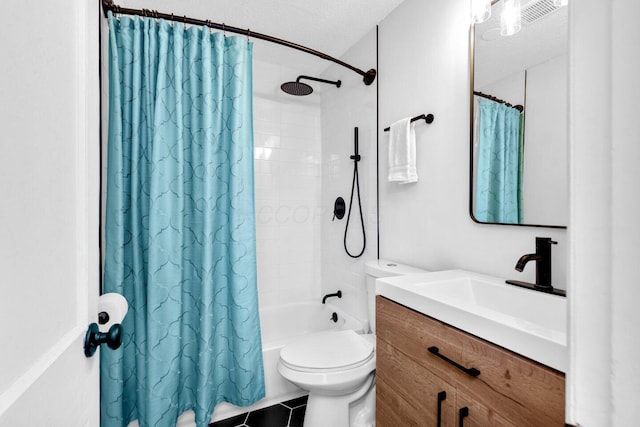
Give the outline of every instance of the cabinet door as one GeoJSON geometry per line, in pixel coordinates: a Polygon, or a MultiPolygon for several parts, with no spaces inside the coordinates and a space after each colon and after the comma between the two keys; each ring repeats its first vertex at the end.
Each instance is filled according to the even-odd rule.
{"type": "Polygon", "coordinates": [[[522,425],[513,423],[508,420],[494,408],[488,407],[482,404],[476,399],[471,397],[460,390],[457,390],[457,405],[455,409],[456,417],[456,426],[463,427],[519,427],[522,425]]]}
{"type": "Polygon", "coordinates": [[[411,426],[422,427],[453,427],[455,422],[456,391],[453,387],[410,359],[391,344],[385,341],[377,340],[377,392],[376,396],[377,406],[376,412],[377,427],[407,427],[411,426]]]}

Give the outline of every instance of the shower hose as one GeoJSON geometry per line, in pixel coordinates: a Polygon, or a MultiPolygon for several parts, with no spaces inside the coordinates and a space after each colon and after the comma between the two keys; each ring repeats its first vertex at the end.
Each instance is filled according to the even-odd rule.
{"type": "Polygon", "coordinates": [[[364,221],[363,217],[359,183],[358,167],[358,163],[362,157],[358,153],[358,127],[354,127],[354,155],[349,157],[354,160],[354,166],[351,193],[344,235],[344,248],[347,254],[352,258],[358,258],[363,255],[366,247],[366,237],[364,221]],[[363,243],[361,251],[355,255],[350,252],[347,245],[347,235],[349,227],[350,216],[353,203],[354,191],[357,191],[358,204],[362,230],[363,243]]]}

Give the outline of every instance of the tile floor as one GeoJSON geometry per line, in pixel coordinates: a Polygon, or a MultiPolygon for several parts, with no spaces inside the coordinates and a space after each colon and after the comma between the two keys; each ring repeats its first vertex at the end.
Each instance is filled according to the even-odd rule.
{"type": "Polygon", "coordinates": [[[209,425],[209,427],[302,427],[305,413],[308,396],[298,398],[287,401],[265,408],[215,422],[209,425]]]}

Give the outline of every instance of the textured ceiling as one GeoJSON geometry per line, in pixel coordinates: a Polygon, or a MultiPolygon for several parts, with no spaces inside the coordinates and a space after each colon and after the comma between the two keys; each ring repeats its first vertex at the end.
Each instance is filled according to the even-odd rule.
{"type": "MultiPolygon", "coordinates": [[[[373,28],[390,12],[404,0],[214,0],[113,0],[117,5],[134,8],[145,8],[212,21],[271,35],[320,51],[338,58],[373,28]]],[[[292,66],[318,74],[327,67],[330,63],[293,50],[255,39],[254,57],[260,60],[292,66]]],[[[375,64],[351,64],[366,71],[375,64]]]]}

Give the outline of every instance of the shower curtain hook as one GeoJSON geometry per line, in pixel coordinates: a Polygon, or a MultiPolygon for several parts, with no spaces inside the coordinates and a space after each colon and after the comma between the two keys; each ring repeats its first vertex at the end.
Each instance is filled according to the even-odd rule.
{"type": "Polygon", "coordinates": [[[183,15],[183,26],[186,31],[186,23],[187,19],[186,15],[183,15]]]}
{"type": "Polygon", "coordinates": [[[226,27],[224,21],[222,24],[223,34],[224,38],[226,38],[226,27]]]}
{"type": "Polygon", "coordinates": [[[249,27],[247,30],[247,42],[250,42],[251,32],[249,27]]]}

